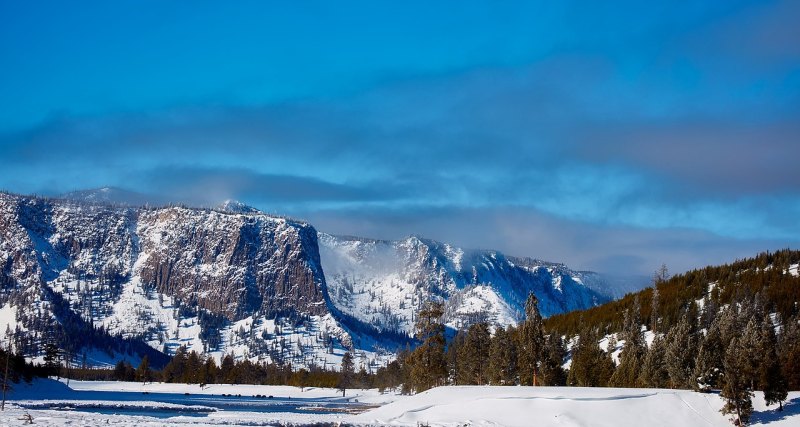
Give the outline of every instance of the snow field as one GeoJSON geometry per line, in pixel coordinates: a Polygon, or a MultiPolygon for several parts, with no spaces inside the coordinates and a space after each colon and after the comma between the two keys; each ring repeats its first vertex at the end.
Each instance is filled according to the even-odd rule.
{"type": "MultiPolygon", "coordinates": [[[[717,394],[704,394],[683,390],[558,387],[513,387],[461,386],[436,388],[355,416],[349,422],[359,425],[415,426],[419,424],[435,426],[504,426],[508,427],[555,426],[639,427],[644,426],[732,426],[731,421],[718,411],[724,404],[717,394]]],[[[776,405],[766,409],[760,391],[753,400],[755,412],[752,419],[753,425],[788,426],[800,426],[800,392],[789,393],[789,403],[782,413],[775,411],[776,405]]]]}

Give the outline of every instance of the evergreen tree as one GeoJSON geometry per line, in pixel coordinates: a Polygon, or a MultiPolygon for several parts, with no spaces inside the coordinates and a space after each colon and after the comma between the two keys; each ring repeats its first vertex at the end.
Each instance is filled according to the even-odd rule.
{"type": "Polygon", "coordinates": [[[447,377],[451,382],[453,384],[460,385],[467,384],[466,380],[464,364],[461,358],[462,349],[465,345],[466,339],[466,331],[460,329],[449,343],[448,343],[446,351],[447,370],[448,374],[447,377]]]}
{"type": "Polygon", "coordinates": [[[234,374],[235,362],[232,354],[226,354],[223,358],[219,369],[217,373],[217,382],[219,383],[234,384],[235,375],[234,374]]]}
{"type": "Polygon", "coordinates": [[[763,354],[760,352],[763,350],[762,337],[762,333],[760,325],[760,321],[753,317],[748,320],[740,341],[742,354],[742,376],[747,383],[750,390],[755,390],[759,382],[760,368],[763,364],[763,354]]]}
{"type": "Polygon", "coordinates": [[[490,335],[487,322],[479,322],[470,326],[467,332],[465,341],[461,349],[459,357],[462,368],[460,372],[464,384],[476,384],[481,385],[487,383],[486,367],[489,355],[490,339],[490,335]]]}
{"type": "Polygon", "coordinates": [[[746,364],[742,356],[744,352],[743,344],[740,338],[735,337],[729,345],[724,358],[725,371],[724,378],[724,384],[720,396],[725,400],[725,404],[721,411],[724,414],[733,414],[736,416],[732,420],[735,425],[746,425],[753,411],[751,398],[753,393],[748,389],[749,381],[745,378],[746,364]]]}
{"type": "Polygon", "coordinates": [[[561,337],[555,334],[551,334],[546,337],[541,366],[542,384],[550,386],[561,386],[566,385],[567,378],[567,374],[562,365],[567,352],[565,343],[561,337]]]}
{"type": "Polygon", "coordinates": [[[201,377],[202,384],[211,384],[216,382],[216,379],[219,375],[219,369],[216,364],[215,358],[210,356],[206,358],[203,368],[202,379],[201,377]]]}
{"type": "Polygon", "coordinates": [[[149,364],[149,359],[146,354],[142,359],[139,365],[136,370],[136,376],[138,380],[144,383],[152,381],[152,371],[149,364]]]}
{"type": "Polygon", "coordinates": [[[179,382],[183,381],[184,376],[186,369],[187,356],[185,351],[187,350],[185,346],[180,346],[171,360],[164,368],[162,372],[162,377],[165,382],[179,382]]]}
{"type": "Polygon", "coordinates": [[[125,361],[121,360],[120,359],[115,366],[113,374],[113,378],[117,381],[125,381],[126,379],[126,366],[125,361]]]}
{"type": "Polygon", "coordinates": [[[494,385],[512,385],[516,383],[517,370],[516,365],[516,346],[513,337],[513,331],[509,325],[509,329],[504,329],[499,326],[491,340],[490,349],[490,353],[488,369],[490,382],[494,385]]]}
{"type": "Polygon", "coordinates": [[[338,387],[344,397],[346,393],[346,389],[351,386],[353,380],[354,374],[354,361],[351,353],[348,351],[344,353],[342,360],[339,383],[338,382],[338,387]]]}
{"type": "Polygon", "coordinates": [[[420,310],[416,324],[417,339],[421,340],[422,344],[414,351],[409,359],[411,382],[414,389],[418,392],[426,390],[444,383],[447,376],[447,366],[445,358],[445,346],[444,325],[441,320],[444,313],[443,304],[433,301],[429,301],[420,310]]]}
{"type": "Polygon", "coordinates": [[[200,355],[193,349],[186,358],[184,371],[183,373],[182,382],[189,384],[198,384],[202,383],[202,367],[204,363],[200,355]]]}
{"type": "Polygon", "coordinates": [[[579,334],[577,341],[572,349],[571,365],[568,374],[567,381],[568,385],[574,386],[591,387],[603,387],[607,386],[610,378],[613,374],[615,367],[610,355],[599,347],[597,338],[597,334],[594,330],[588,329],[579,334]]]}
{"type": "Polygon", "coordinates": [[[544,344],[543,321],[538,306],[538,300],[535,295],[531,292],[528,297],[525,305],[526,319],[519,328],[518,341],[518,365],[520,377],[520,382],[525,385],[538,385],[539,366],[542,356],[544,344]]]}
{"type": "Polygon", "coordinates": [[[677,325],[671,328],[666,338],[666,364],[672,388],[694,388],[693,375],[694,371],[696,348],[696,340],[690,322],[691,316],[687,310],[681,317],[677,325]]]}
{"type": "Polygon", "coordinates": [[[669,379],[669,375],[666,368],[665,358],[666,356],[666,342],[663,336],[656,335],[644,358],[640,372],[639,382],[643,387],[662,388],[667,387],[669,379]]]}
{"type": "Polygon", "coordinates": [[[638,296],[634,301],[634,305],[630,311],[626,310],[624,317],[624,330],[623,337],[625,341],[619,358],[620,362],[610,380],[610,385],[617,387],[635,387],[639,386],[640,369],[644,360],[647,349],[643,334],[641,330],[640,311],[638,296]]]}
{"type": "Polygon", "coordinates": [[[796,318],[789,318],[785,321],[780,341],[780,355],[782,371],[787,381],[790,390],[800,390],[800,324],[796,318]]]}
{"type": "Polygon", "coordinates": [[[764,393],[764,398],[767,405],[778,403],[780,412],[783,410],[782,402],[786,400],[788,395],[788,384],[781,371],[781,366],[777,352],[777,339],[775,334],[774,327],[768,316],[765,316],[762,325],[762,333],[760,353],[762,356],[762,362],[759,368],[759,378],[760,386],[764,393]]]}
{"type": "Polygon", "coordinates": [[[59,351],[57,346],[52,342],[48,342],[45,346],[45,353],[43,359],[45,363],[45,368],[48,376],[54,376],[58,374],[60,370],[59,367],[59,351]]]}
{"type": "Polygon", "coordinates": [[[717,320],[721,317],[717,317],[711,324],[707,332],[700,345],[694,373],[696,388],[701,391],[709,391],[713,389],[718,389],[721,385],[721,377],[724,367],[724,359],[726,347],[723,342],[719,323],[717,320]]]}
{"type": "Polygon", "coordinates": [[[660,321],[659,312],[659,296],[658,283],[654,284],[651,299],[651,309],[650,324],[650,328],[653,333],[658,333],[659,319],[660,321]]]}

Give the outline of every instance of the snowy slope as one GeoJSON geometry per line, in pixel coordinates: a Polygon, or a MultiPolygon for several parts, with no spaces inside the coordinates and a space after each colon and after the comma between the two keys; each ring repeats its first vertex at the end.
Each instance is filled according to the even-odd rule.
{"type": "MultiPolygon", "coordinates": [[[[715,394],[704,394],[683,390],[558,387],[439,387],[356,416],[349,421],[356,425],[383,425],[406,426],[428,425],[435,426],[459,426],[463,425],[521,427],[544,425],[628,427],[651,426],[731,426],[729,419],[719,412],[724,402],[715,394]]],[[[755,411],[751,425],[792,426],[800,425],[800,392],[792,392],[789,396],[790,405],[786,406],[783,413],[775,413],[776,404],[769,410],[764,403],[762,393],[757,392],[753,402],[755,411]]]]}
{"type": "Polygon", "coordinates": [[[608,300],[585,285],[583,280],[595,280],[591,273],[574,272],[562,265],[527,259],[512,258],[495,251],[466,250],[442,243],[414,236],[398,241],[387,241],[335,236],[319,233],[320,256],[332,305],[345,314],[378,329],[413,334],[414,317],[421,304],[432,298],[445,301],[447,324],[455,329],[482,319],[503,326],[517,323],[524,316],[524,303],[530,291],[539,297],[541,311],[545,316],[590,307],[608,300]]]}

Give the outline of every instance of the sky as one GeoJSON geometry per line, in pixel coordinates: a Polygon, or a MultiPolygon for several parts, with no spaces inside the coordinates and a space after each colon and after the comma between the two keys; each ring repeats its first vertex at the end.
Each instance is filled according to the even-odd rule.
{"type": "Polygon", "coordinates": [[[788,247],[800,249],[800,73],[800,1],[504,2],[336,2],[86,1],[78,3],[0,0],[0,188],[14,193],[55,195],[74,190],[112,186],[164,200],[207,206],[232,198],[263,210],[305,219],[324,232],[390,239],[416,234],[470,248],[487,248],[564,263],[572,267],[617,274],[650,274],[664,262],[674,273],[788,247]]]}

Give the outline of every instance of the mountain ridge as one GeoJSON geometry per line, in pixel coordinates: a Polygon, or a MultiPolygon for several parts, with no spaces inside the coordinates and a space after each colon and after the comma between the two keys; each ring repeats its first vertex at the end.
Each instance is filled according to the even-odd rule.
{"type": "MultiPolygon", "coordinates": [[[[502,327],[520,320],[520,304],[531,290],[539,294],[545,312],[552,313],[596,304],[606,299],[583,284],[586,274],[573,272],[561,264],[507,257],[498,251],[466,250],[415,235],[396,241],[334,236],[319,232],[309,223],[247,209],[243,212],[211,208],[123,206],[94,199],[89,204],[79,200],[48,198],[0,193],[0,277],[2,288],[0,312],[14,313],[0,319],[7,326],[3,341],[38,358],[46,342],[72,345],[76,353],[97,345],[74,336],[68,318],[76,317],[107,335],[144,343],[168,355],[181,345],[220,358],[228,352],[240,358],[308,366],[337,366],[344,350],[358,350],[364,365],[379,363],[395,348],[412,339],[415,310],[428,298],[447,302],[449,325],[455,329],[485,317],[502,327]],[[358,290],[338,279],[357,272],[364,281],[358,290]],[[63,301],[54,311],[55,299],[63,301]],[[397,281],[383,280],[392,275],[397,281]]],[[[131,348],[108,349],[112,360],[131,348]]]]}

